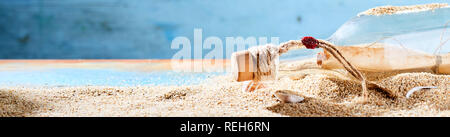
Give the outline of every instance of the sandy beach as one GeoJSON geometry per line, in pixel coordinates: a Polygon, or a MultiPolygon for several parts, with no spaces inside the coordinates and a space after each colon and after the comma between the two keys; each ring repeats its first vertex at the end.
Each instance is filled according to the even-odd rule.
{"type": "Polygon", "coordinates": [[[370,95],[367,103],[361,103],[361,84],[355,80],[344,70],[339,69],[333,70],[320,69],[316,64],[314,59],[310,59],[293,62],[281,62],[278,80],[265,83],[267,88],[260,89],[253,92],[248,92],[241,90],[245,83],[241,82],[235,82],[230,75],[224,75],[211,78],[199,85],[181,86],[145,86],[123,87],[90,86],[82,87],[0,87],[0,116],[34,117],[39,116],[148,116],[152,117],[181,116],[235,116],[239,117],[256,116],[266,117],[279,116],[405,116],[450,116],[450,75],[440,75],[427,72],[364,72],[368,79],[394,91],[398,98],[390,98],[381,92],[374,90],[369,90],[370,95]],[[299,103],[283,103],[273,95],[278,90],[289,90],[306,99],[299,103]],[[409,99],[405,97],[407,91],[416,86],[436,86],[436,89],[426,89],[415,92],[409,99]]]}
{"type": "MultiPolygon", "coordinates": [[[[264,81],[264,88],[249,92],[242,89],[247,86],[247,82],[237,82],[231,74],[215,76],[207,79],[199,84],[183,86],[130,86],[126,87],[104,86],[14,86],[0,87],[0,117],[78,117],[91,116],[108,117],[112,116],[139,117],[268,117],[354,117],[431,116],[435,116],[450,117],[450,75],[440,74],[435,74],[431,71],[416,70],[400,71],[380,71],[374,72],[362,71],[363,75],[369,80],[390,91],[396,98],[390,96],[379,90],[369,90],[367,99],[363,97],[361,82],[344,69],[323,69],[317,65],[316,58],[301,60],[280,62],[277,80],[271,81],[264,81]],[[305,99],[297,103],[284,103],[273,94],[280,90],[301,96],[305,99]],[[423,89],[413,93],[410,98],[406,97],[408,91],[417,86],[433,86],[437,88],[423,89]]],[[[111,60],[99,60],[85,62],[81,60],[6,60],[0,61],[1,66],[0,71],[32,70],[28,67],[22,67],[26,64],[35,69],[58,68],[109,68],[138,71],[169,70],[170,60],[125,60],[108,64],[111,60]]],[[[435,4],[404,6],[385,6],[373,8],[358,14],[358,16],[376,16],[408,13],[432,10],[440,8],[448,8],[448,4],[435,4]]],[[[225,64],[230,64],[229,59],[219,60],[225,64]]],[[[356,62],[367,65],[364,59],[356,62]]],[[[169,75],[164,79],[171,79],[169,75]]]]}

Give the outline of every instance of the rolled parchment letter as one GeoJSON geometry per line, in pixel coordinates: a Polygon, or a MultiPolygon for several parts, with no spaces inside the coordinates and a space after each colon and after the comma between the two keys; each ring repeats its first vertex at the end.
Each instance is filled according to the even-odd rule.
{"type": "MultiPolygon", "coordinates": [[[[372,46],[336,46],[337,49],[342,52],[343,56],[349,60],[356,67],[361,70],[377,72],[387,71],[404,70],[414,70],[431,71],[440,74],[450,74],[450,53],[437,55],[433,55],[422,52],[404,48],[399,46],[393,46],[377,44],[372,46]]],[[[325,69],[334,69],[343,68],[343,66],[326,51],[318,54],[317,61],[318,65],[325,69]]]]}

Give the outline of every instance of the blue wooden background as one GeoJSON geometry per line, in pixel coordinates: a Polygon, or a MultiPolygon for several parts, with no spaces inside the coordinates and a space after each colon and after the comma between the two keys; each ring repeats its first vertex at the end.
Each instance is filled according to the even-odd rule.
{"type": "Polygon", "coordinates": [[[225,37],[279,37],[281,42],[302,37],[308,35],[320,38],[327,38],[342,24],[360,12],[376,6],[391,5],[407,5],[437,2],[448,2],[448,0],[430,0],[426,1],[412,0],[385,1],[377,0],[0,0],[0,59],[169,59],[177,50],[170,49],[170,43],[176,36],[185,36],[193,41],[193,29],[198,28],[203,29],[203,39],[210,36],[216,36],[225,41],[225,37]]]}

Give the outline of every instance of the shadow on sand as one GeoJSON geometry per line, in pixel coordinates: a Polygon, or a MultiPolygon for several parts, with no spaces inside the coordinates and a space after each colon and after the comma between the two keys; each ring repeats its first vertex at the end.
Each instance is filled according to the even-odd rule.
{"type": "Polygon", "coordinates": [[[39,105],[36,103],[23,98],[11,92],[4,90],[0,90],[0,116],[3,117],[22,117],[27,116],[33,112],[33,110],[39,109],[39,105]]]}
{"type": "Polygon", "coordinates": [[[340,117],[345,116],[343,117],[362,116],[369,116],[374,115],[374,113],[366,112],[362,110],[357,109],[354,105],[345,105],[333,103],[329,101],[322,100],[314,98],[305,98],[305,100],[300,103],[280,103],[266,108],[270,111],[284,115],[293,116],[300,117],[298,116],[309,117],[318,117],[316,116],[322,117],[326,116],[327,117],[336,117],[336,116],[340,117]]]}
{"type": "MultiPolygon", "coordinates": [[[[319,90],[315,91],[314,97],[306,97],[297,93],[306,99],[299,103],[279,103],[265,108],[273,112],[288,116],[319,117],[347,117],[370,116],[378,115],[384,112],[370,112],[361,108],[364,108],[362,103],[358,103],[357,98],[362,97],[361,87],[361,83],[353,80],[348,80],[339,78],[334,76],[329,76],[325,80],[335,84],[338,88],[331,89],[322,85],[317,85],[319,90]]],[[[387,101],[392,101],[396,99],[390,98],[387,94],[378,89],[369,90],[369,98],[372,102],[387,101]]],[[[379,107],[383,105],[375,105],[375,107],[379,107]]]]}

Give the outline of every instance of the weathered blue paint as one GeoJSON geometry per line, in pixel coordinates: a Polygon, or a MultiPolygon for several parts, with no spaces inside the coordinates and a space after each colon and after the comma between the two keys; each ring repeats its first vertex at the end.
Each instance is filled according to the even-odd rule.
{"type": "MultiPolygon", "coordinates": [[[[171,40],[178,36],[187,36],[193,43],[193,29],[198,28],[203,29],[203,39],[209,36],[216,36],[225,41],[225,37],[280,37],[280,42],[293,39],[297,39],[305,35],[309,35],[324,39],[330,36],[340,25],[360,12],[376,6],[389,5],[404,5],[421,4],[435,2],[449,2],[445,0],[414,1],[344,0],[249,0],[150,0],[129,0],[123,1],[113,0],[0,0],[0,59],[50,59],[141,59],[145,58],[158,59],[165,59],[170,58],[178,51],[170,49],[171,40]]],[[[310,54],[310,52],[301,51],[301,54],[310,54]]]]}

